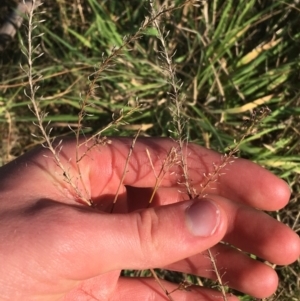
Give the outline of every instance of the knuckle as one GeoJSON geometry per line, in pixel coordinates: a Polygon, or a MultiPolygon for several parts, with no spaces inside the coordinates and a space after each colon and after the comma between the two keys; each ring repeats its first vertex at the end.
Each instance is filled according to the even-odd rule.
{"type": "Polygon", "coordinates": [[[155,261],[155,259],[159,253],[160,246],[161,244],[159,232],[160,232],[160,221],[159,217],[154,209],[151,208],[146,210],[142,210],[137,213],[138,215],[136,222],[140,250],[144,257],[144,261],[145,263],[149,262],[150,263],[155,261]]]}

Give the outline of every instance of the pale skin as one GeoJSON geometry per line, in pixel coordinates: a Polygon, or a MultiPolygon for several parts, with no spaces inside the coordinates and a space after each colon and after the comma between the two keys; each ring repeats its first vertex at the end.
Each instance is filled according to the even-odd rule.
{"type": "MultiPolygon", "coordinates": [[[[271,267],[219,242],[225,241],[244,251],[279,265],[290,264],[298,258],[300,253],[300,238],[288,227],[272,218],[261,210],[270,211],[282,209],[289,202],[290,190],[286,183],[258,165],[246,160],[238,159],[224,170],[225,174],[207,189],[205,199],[190,200],[178,182],[182,180],[180,167],[174,166],[165,175],[152,205],[147,208],[155,179],[153,166],[157,174],[169,149],[177,144],[167,139],[138,139],[129,163],[124,181],[113,214],[109,211],[123,172],[132,138],[113,138],[110,145],[95,147],[88,151],[80,163],[83,181],[89,196],[95,204],[94,209],[76,202],[76,194],[64,180],[63,173],[56,165],[49,151],[41,147],[0,168],[0,293],[0,300],[50,301],[58,300],[67,301],[86,300],[113,301],[168,300],[153,278],[120,278],[120,269],[133,269],[164,268],[211,278],[215,278],[206,250],[211,247],[224,281],[229,286],[258,298],[264,298],[275,292],[278,284],[277,275],[271,267]],[[206,221],[214,224],[213,231],[203,237],[191,221],[190,212],[198,222],[201,216],[199,201],[215,209],[216,217],[206,221]],[[151,165],[146,150],[151,154],[151,165]]],[[[203,173],[212,170],[212,164],[220,161],[220,154],[192,144],[186,151],[190,182],[196,190],[203,181],[203,173]]],[[[190,291],[178,290],[171,295],[175,301],[192,300],[212,301],[222,300],[219,292],[209,289],[191,287],[190,291]]],[[[80,191],[84,191],[74,167],[75,155],[75,140],[64,141],[60,156],[80,191]]],[[[176,288],[175,284],[163,282],[167,290],[171,291],[176,288]]],[[[234,295],[228,295],[228,301],[239,300],[234,295]]],[[[86,150],[86,145],[79,149],[83,155],[86,150]]]]}

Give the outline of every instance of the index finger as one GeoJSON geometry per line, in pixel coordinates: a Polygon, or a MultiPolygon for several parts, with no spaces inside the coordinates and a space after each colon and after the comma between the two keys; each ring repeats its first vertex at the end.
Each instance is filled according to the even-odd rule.
{"type": "MultiPolygon", "coordinates": [[[[76,166],[76,141],[71,139],[63,142],[59,155],[61,162],[66,166],[66,170],[70,172],[71,178],[81,190],[86,189],[91,199],[97,199],[101,196],[116,193],[120,183],[124,177],[120,192],[125,193],[125,186],[144,187],[172,187],[185,192],[187,183],[196,194],[202,191],[202,187],[209,183],[203,193],[211,193],[220,195],[226,198],[265,210],[275,210],[284,206],[289,200],[290,190],[286,183],[265,169],[247,160],[235,159],[231,164],[227,164],[209,181],[217,167],[223,163],[222,155],[218,153],[195,144],[188,144],[183,151],[182,155],[177,143],[170,139],[164,138],[138,138],[135,144],[127,165],[128,154],[132,143],[132,138],[111,138],[111,144],[107,145],[98,144],[93,146],[92,142],[82,145],[78,150],[80,160],[76,166]],[[188,179],[184,177],[181,158],[185,159],[188,179]],[[83,188],[78,175],[78,165],[80,169],[80,176],[85,187],[83,188]],[[176,151],[170,155],[172,149],[176,151]]],[[[18,188],[24,182],[27,190],[32,186],[33,190],[41,190],[48,193],[57,189],[58,183],[71,191],[71,186],[66,184],[63,172],[57,165],[48,150],[42,148],[21,158],[16,162],[10,164],[10,168],[6,168],[5,177],[3,181],[7,183],[13,179],[18,182],[18,188]],[[26,174],[30,173],[30,183],[26,182],[26,174]],[[41,170],[44,170],[44,182],[41,181],[41,170]],[[18,168],[18,177],[11,171],[18,168]],[[41,183],[38,188],[36,183],[41,183]]]]}
{"type": "MultiPolygon", "coordinates": [[[[212,193],[265,210],[275,210],[284,206],[289,201],[290,191],[288,185],[282,180],[260,166],[247,160],[241,159],[235,159],[232,164],[227,164],[207,186],[203,193],[212,193]]],[[[177,187],[178,190],[184,191],[186,185],[180,160],[181,156],[177,143],[169,139],[159,138],[140,138],[137,142],[129,162],[124,181],[124,185],[140,187],[154,187],[162,169],[164,173],[159,187],[177,187]],[[168,158],[171,148],[177,149],[177,158],[172,157],[168,158]]],[[[114,139],[110,147],[106,148],[102,156],[98,156],[98,162],[91,171],[91,179],[95,180],[93,187],[95,195],[106,193],[113,191],[119,182],[125,167],[125,162],[132,139],[125,138],[121,139],[114,139]],[[99,186],[99,179],[103,177],[103,173],[106,180],[103,187],[99,186]]],[[[189,144],[184,151],[183,156],[186,161],[188,174],[188,184],[195,190],[195,194],[202,190],[201,185],[204,185],[217,167],[223,163],[221,154],[194,144],[189,144]]]]}

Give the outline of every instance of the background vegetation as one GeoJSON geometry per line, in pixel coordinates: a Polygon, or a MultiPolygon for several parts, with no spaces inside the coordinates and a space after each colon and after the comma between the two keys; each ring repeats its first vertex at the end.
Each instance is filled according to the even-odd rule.
{"type": "MultiPolygon", "coordinates": [[[[166,39],[176,65],[177,77],[182,83],[181,91],[184,95],[182,113],[189,121],[184,128],[189,140],[222,152],[244,133],[248,120],[254,117],[255,109],[266,106],[272,110],[258,130],[253,132],[240,147],[240,156],[250,159],[264,166],[289,182],[293,192],[290,204],[283,210],[274,214],[277,218],[288,224],[300,233],[300,142],[299,54],[300,38],[299,26],[300,6],[297,0],[276,1],[258,0],[212,0],[201,2],[201,6],[194,6],[190,3],[163,15],[161,21],[168,35],[166,39]]],[[[71,135],[69,125],[76,127],[82,97],[86,94],[93,73],[113,50],[137,32],[149,13],[148,1],[137,1],[57,0],[43,3],[42,9],[46,13],[37,17],[46,21],[38,25],[35,34],[45,33],[34,41],[41,46],[36,49],[36,54],[45,54],[34,62],[35,71],[44,77],[38,81],[41,108],[49,113],[44,121],[52,120],[53,135],[71,135]]],[[[144,106],[139,112],[131,116],[127,124],[120,125],[117,132],[111,129],[105,135],[135,135],[138,128],[142,127],[141,136],[170,136],[172,117],[169,110],[170,102],[168,94],[170,86],[166,81],[158,52],[160,47],[155,28],[148,28],[136,39],[106,68],[97,81],[98,88],[93,89],[84,124],[86,133],[95,132],[106,125],[123,110],[130,110],[138,101],[144,106]]],[[[31,135],[39,131],[33,124],[35,117],[28,108],[29,101],[23,93],[27,79],[19,64],[26,64],[26,59],[22,53],[21,39],[26,45],[26,28],[22,26],[16,38],[0,54],[1,73],[0,88],[0,165],[20,155],[41,141],[31,135]]],[[[300,262],[287,267],[277,268],[282,281],[278,293],[272,300],[300,300],[300,262]]],[[[0,11],[0,18],[2,22],[14,5],[13,1],[4,0],[0,11]]],[[[156,1],[159,5],[180,6],[184,1],[162,1],[156,1]]],[[[241,300],[252,300],[248,296],[243,296],[241,300]]]]}

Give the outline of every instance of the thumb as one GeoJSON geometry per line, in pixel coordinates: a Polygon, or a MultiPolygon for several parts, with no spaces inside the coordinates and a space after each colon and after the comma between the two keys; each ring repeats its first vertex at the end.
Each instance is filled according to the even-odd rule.
{"type": "Polygon", "coordinates": [[[80,221],[68,236],[69,246],[68,250],[69,254],[63,254],[62,258],[74,258],[76,265],[73,260],[68,270],[72,276],[76,275],[82,279],[87,278],[117,269],[144,269],[164,266],[196,254],[205,250],[218,243],[224,237],[227,227],[226,215],[221,207],[210,199],[199,199],[163,206],[150,208],[133,212],[128,214],[108,214],[104,213],[88,214],[78,213],[82,216],[75,218],[80,221]]]}

